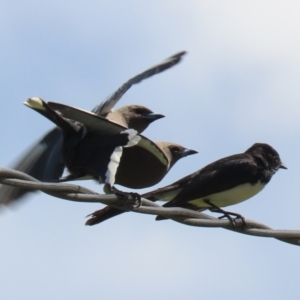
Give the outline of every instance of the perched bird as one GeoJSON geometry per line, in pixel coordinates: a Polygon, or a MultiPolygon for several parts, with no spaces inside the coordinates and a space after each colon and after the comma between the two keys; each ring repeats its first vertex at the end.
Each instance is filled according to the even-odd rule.
{"type": "MultiPolygon", "coordinates": [[[[159,200],[168,201],[163,207],[181,207],[199,211],[207,209],[224,213],[230,220],[230,215],[239,215],[224,211],[219,207],[224,207],[238,203],[247,200],[261,191],[279,168],[286,169],[281,160],[277,151],[268,144],[256,143],[243,153],[230,156],[220,159],[189,175],[169,185],[147,193],[141,196],[153,201],[159,200]]],[[[87,221],[86,225],[95,225],[116,215],[116,209],[109,207],[104,208],[91,214],[92,218],[87,221]]],[[[157,220],[165,219],[158,215],[157,220]]]]}
{"type": "MultiPolygon", "coordinates": [[[[111,110],[132,85],[136,84],[147,78],[164,71],[180,62],[181,58],[186,52],[183,51],[172,56],[161,63],[133,77],[123,84],[113,93],[105,99],[102,103],[95,107],[92,111],[96,115],[105,117],[112,122],[119,124],[127,128],[132,128],[136,130],[140,133],[147,128],[147,126],[156,120],[163,117],[164,115],[156,114],[144,106],[135,105],[125,106],[113,111],[111,110]]],[[[42,181],[50,181],[55,180],[60,177],[63,173],[65,166],[62,156],[62,150],[63,136],[60,128],[56,127],[47,133],[26,152],[12,168],[26,173],[42,181]]],[[[30,190],[13,187],[6,185],[0,185],[0,204],[6,204],[21,199],[30,190]]]]}
{"type": "MultiPolygon", "coordinates": [[[[157,142],[156,144],[162,151],[168,160],[168,164],[166,165],[161,164],[158,159],[151,158],[149,154],[143,155],[144,152],[138,151],[138,147],[129,148],[138,155],[131,155],[127,148],[124,150],[123,154],[116,177],[116,183],[125,186],[131,185],[138,189],[141,183],[148,182],[148,186],[151,186],[159,182],[170,170],[179,159],[194,154],[198,153],[196,150],[185,148],[183,146],[176,144],[164,142],[157,142]],[[127,155],[136,158],[136,163],[131,164],[131,160],[127,158],[127,155]],[[146,161],[143,161],[143,156],[146,161]],[[144,168],[146,164],[147,168],[144,168]]],[[[103,209],[97,211],[90,215],[88,215],[93,217],[87,221],[86,225],[92,226],[112,217],[116,216],[125,212],[126,211],[122,210],[108,206],[103,209]]]]}

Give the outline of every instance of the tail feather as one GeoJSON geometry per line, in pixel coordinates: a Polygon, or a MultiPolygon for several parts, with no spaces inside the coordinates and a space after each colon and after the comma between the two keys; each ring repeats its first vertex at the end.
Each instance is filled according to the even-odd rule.
{"type": "Polygon", "coordinates": [[[110,207],[111,206],[107,206],[102,209],[97,211],[87,216],[88,217],[92,216],[91,217],[91,218],[86,221],[85,225],[90,226],[92,226],[98,224],[111,218],[120,214],[124,213],[125,211],[110,207]]]}

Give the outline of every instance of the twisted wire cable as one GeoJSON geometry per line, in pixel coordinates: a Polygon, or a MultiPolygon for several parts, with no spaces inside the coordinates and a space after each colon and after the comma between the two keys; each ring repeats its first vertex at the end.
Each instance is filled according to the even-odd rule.
{"type": "Polygon", "coordinates": [[[18,187],[26,188],[34,190],[39,190],[52,196],[66,200],[79,202],[92,203],[100,203],[118,208],[127,211],[146,214],[159,215],[180,223],[187,225],[201,227],[215,227],[233,231],[238,233],[261,237],[265,237],[274,238],[283,242],[295,245],[300,246],[300,230],[276,230],[256,221],[245,219],[246,226],[242,226],[242,220],[237,220],[236,226],[233,226],[229,220],[221,220],[212,216],[192,210],[181,208],[171,208],[163,207],[147,199],[142,199],[140,207],[136,205],[135,200],[129,197],[129,201],[124,202],[114,195],[108,195],[100,194],[81,186],[67,183],[47,183],[41,182],[34,178],[24,173],[10,169],[0,168],[0,183],[18,187]]]}

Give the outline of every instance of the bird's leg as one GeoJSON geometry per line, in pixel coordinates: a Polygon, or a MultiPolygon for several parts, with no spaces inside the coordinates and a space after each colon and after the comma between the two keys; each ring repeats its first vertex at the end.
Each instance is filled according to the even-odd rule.
{"type": "Polygon", "coordinates": [[[209,200],[208,199],[204,199],[204,202],[212,207],[209,210],[213,212],[221,213],[224,214],[217,219],[221,219],[226,218],[231,222],[232,225],[236,227],[237,225],[236,220],[240,219],[242,222],[242,227],[245,227],[246,225],[245,218],[241,215],[233,212],[229,212],[222,209],[213,203],[209,200]],[[232,218],[233,215],[236,218],[232,218]]]}
{"type": "Polygon", "coordinates": [[[137,193],[131,192],[124,192],[119,190],[113,186],[111,187],[110,187],[113,194],[114,194],[123,202],[123,206],[129,200],[133,200],[135,204],[137,201],[137,209],[141,204],[141,195],[137,193]]]}

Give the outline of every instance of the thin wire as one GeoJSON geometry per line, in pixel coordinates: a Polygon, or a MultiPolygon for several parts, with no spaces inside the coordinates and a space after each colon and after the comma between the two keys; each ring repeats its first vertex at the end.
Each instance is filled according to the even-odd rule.
{"type": "Polygon", "coordinates": [[[245,219],[246,227],[243,227],[241,222],[234,226],[227,220],[220,220],[212,216],[192,210],[181,208],[169,208],[163,207],[147,199],[142,199],[141,206],[137,207],[134,200],[132,198],[124,204],[123,200],[118,199],[115,195],[109,195],[99,194],[93,191],[78,185],[63,183],[47,183],[41,182],[26,174],[18,171],[2,168],[0,168],[0,183],[18,187],[26,188],[34,190],[39,190],[52,196],[71,201],[90,203],[100,203],[121,209],[125,211],[131,211],[146,214],[159,215],[180,223],[187,225],[201,227],[221,228],[248,235],[263,237],[275,238],[281,241],[295,245],[300,246],[300,230],[275,230],[263,224],[253,220],[245,219]]]}

